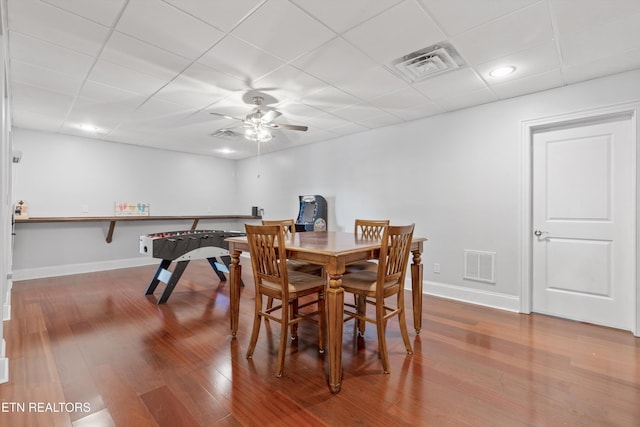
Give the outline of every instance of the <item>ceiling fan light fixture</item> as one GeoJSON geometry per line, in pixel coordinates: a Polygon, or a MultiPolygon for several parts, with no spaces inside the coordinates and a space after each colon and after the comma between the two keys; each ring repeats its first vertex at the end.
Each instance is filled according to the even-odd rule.
{"type": "Polygon", "coordinates": [[[247,128],[245,132],[245,138],[252,141],[259,142],[266,142],[272,139],[273,137],[270,131],[262,126],[260,122],[252,126],[247,128]]]}

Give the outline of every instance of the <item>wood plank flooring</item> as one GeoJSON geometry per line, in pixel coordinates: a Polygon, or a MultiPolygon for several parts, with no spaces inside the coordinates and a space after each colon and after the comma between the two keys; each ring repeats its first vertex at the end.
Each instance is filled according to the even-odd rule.
{"type": "MultiPolygon", "coordinates": [[[[396,319],[390,321],[387,334],[392,369],[389,375],[383,374],[377,352],[375,327],[369,324],[364,339],[358,339],[352,322],[346,324],[343,346],[344,379],[341,394],[331,395],[326,384],[326,360],[317,351],[315,325],[301,324],[298,339],[289,345],[282,379],[273,375],[280,331],[278,325],[262,327],[253,359],[244,358],[252,322],[254,291],[249,267],[244,266],[239,337],[232,339],[229,332],[229,285],[218,280],[206,261],[192,261],[168,302],[158,307],[161,284],[154,298],[143,295],[156,267],[151,266],[20,282],[13,284],[12,320],[6,322],[4,331],[10,363],[10,382],[0,385],[0,426],[472,426],[640,426],[640,340],[627,332],[538,315],[521,315],[424,295],[423,328],[419,337],[409,328],[415,354],[405,354],[396,319]]],[[[407,320],[413,317],[408,306],[407,320]]]]}

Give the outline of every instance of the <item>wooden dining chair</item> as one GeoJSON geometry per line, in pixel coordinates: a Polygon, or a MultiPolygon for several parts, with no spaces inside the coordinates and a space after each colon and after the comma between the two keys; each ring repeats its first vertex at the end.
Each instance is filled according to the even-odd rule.
{"type": "MultiPolygon", "coordinates": [[[[323,275],[323,266],[318,264],[314,264],[296,260],[288,260],[287,266],[290,271],[296,271],[319,275],[323,275]]],[[[295,221],[292,219],[286,219],[282,220],[262,220],[262,225],[278,225],[282,226],[286,238],[292,238],[295,234],[295,221]]],[[[271,308],[273,304],[273,299],[268,297],[267,304],[267,308],[271,308]]],[[[295,326],[292,330],[295,338],[295,326]]]]}
{"type": "Polygon", "coordinates": [[[281,332],[277,363],[275,373],[277,377],[282,376],[289,326],[295,325],[304,320],[310,321],[318,325],[319,330],[318,337],[319,352],[324,352],[326,329],[325,298],[326,281],[324,277],[301,272],[288,270],[287,265],[284,230],[281,225],[245,225],[249,247],[255,286],[255,311],[252,331],[246,357],[252,359],[263,317],[281,324],[281,332]],[[281,304],[268,308],[263,308],[263,295],[272,298],[281,304]],[[297,310],[317,303],[317,311],[303,313],[297,310]],[[310,295],[316,295],[310,300],[306,298],[298,303],[298,299],[310,295]],[[296,310],[292,309],[296,302],[296,310]]]}
{"type": "Polygon", "coordinates": [[[358,297],[356,304],[345,304],[346,320],[357,319],[359,323],[370,322],[376,324],[379,350],[384,372],[389,373],[390,366],[385,335],[387,322],[392,316],[397,316],[399,321],[401,334],[408,354],[412,354],[412,348],[409,339],[405,317],[404,304],[404,284],[414,228],[414,224],[406,226],[390,226],[386,227],[382,237],[382,242],[377,271],[365,270],[342,276],[342,286],[346,292],[352,293],[358,297]],[[371,304],[375,306],[375,318],[367,317],[366,304],[371,304]],[[396,304],[386,302],[386,298],[396,296],[396,304]]]}
{"type": "MultiPolygon", "coordinates": [[[[354,224],[354,233],[358,238],[365,239],[381,239],[385,229],[389,225],[390,221],[388,220],[374,220],[356,219],[354,224]]],[[[345,273],[352,273],[364,270],[376,271],[378,266],[377,262],[371,261],[361,261],[350,264],[348,264],[345,269],[345,273]]]]}

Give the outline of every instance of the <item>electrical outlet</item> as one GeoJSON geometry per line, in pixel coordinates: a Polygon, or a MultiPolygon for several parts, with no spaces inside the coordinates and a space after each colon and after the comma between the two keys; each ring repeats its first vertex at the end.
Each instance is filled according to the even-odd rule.
{"type": "Polygon", "coordinates": [[[88,213],[89,211],[89,206],[87,205],[82,205],[82,213],[88,213]]]}
{"type": "Polygon", "coordinates": [[[433,268],[433,272],[437,274],[439,274],[441,272],[440,268],[440,264],[438,263],[434,263],[433,268]]]}

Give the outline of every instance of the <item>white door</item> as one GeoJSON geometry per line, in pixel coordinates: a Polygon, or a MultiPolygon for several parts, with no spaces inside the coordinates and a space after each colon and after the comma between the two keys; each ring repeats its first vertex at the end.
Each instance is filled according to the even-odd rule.
{"type": "Polygon", "coordinates": [[[630,120],[619,120],[552,129],[533,134],[533,270],[532,306],[533,311],[632,331],[635,312],[635,263],[635,159],[630,120]]]}

